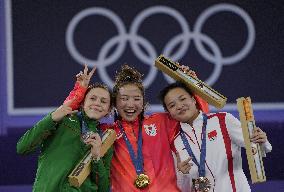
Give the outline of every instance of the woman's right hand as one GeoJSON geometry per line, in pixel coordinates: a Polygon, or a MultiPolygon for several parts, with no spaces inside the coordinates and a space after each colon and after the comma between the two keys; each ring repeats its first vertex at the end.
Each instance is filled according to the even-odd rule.
{"type": "Polygon", "coordinates": [[[89,139],[87,139],[85,143],[88,145],[91,145],[91,149],[92,157],[93,159],[98,160],[101,158],[101,151],[102,141],[100,135],[97,133],[95,133],[91,135],[89,139]]]}
{"type": "Polygon", "coordinates": [[[78,110],[74,110],[74,112],[70,106],[73,101],[74,100],[70,100],[66,102],[58,108],[53,112],[52,112],[51,116],[53,121],[55,122],[59,122],[60,121],[67,115],[73,114],[78,112],[78,110]]]}
{"type": "Polygon", "coordinates": [[[194,164],[189,161],[193,158],[190,157],[184,161],[181,161],[179,153],[176,153],[177,161],[177,167],[178,171],[179,171],[184,174],[189,174],[189,172],[191,168],[193,165],[194,164]]]}
{"type": "Polygon", "coordinates": [[[96,69],[96,67],[93,68],[89,73],[88,75],[88,68],[86,64],[85,65],[83,73],[81,70],[76,76],[77,80],[78,83],[79,81],[80,86],[85,87],[87,88],[89,84],[90,80],[94,73],[96,69]]]}

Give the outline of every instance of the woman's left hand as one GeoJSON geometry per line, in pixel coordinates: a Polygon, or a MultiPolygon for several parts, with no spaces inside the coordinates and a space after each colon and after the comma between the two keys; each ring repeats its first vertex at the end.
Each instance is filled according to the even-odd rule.
{"type": "Polygon", "coordinates": [[[196,73],[194,73],[196,72],[192,70],[191,71],[189,67],[184,65],[180,65],[179,68],[185,73],[189,75],[191,75],[195,77],[197,77],[196,73]]]}
{"type": "Polygon", "coordinates": [[[256,127],[253,132],[253,134],[250,140],[252,141],[250,142],[259,143],[265,143],[267,141],[267,137],[265,132],[264,132],[258,127],[256,127]]]}
{"type": "Polygon", "coordinates": [[[102,143],[102,141],[98,133],[95,133],[91,135],[90,138],[86,140],[86,144],[88,144],[92,146],[91,149],[92,156],[94,159],[98,159],[100,158],[100,154],[102,143]]]}

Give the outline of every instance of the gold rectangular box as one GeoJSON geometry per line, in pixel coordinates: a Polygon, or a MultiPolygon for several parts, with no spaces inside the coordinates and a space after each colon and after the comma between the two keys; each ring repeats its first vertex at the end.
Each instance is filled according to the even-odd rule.
{"type": "Polygon", "coordinates": [[[184,72],[180,69],[178,64],[174,62],[162,55],[160,55],[155,61],[155,66],[163,72],[167,74],[174,79],[178,81],[181,81],[187,85],[192,91],[194,93],[198,95],[208,102],[210,104],[216,107],[217,108],[223,108],[226,103],[227,99],[226,97],[222,95],[212,88],[197,78],[184,72]]]}
{"type": "Polygon", "coordinates": [[[251,177],[252,183],[263,182],[267,181],[266,180],[265,172],[263,163],[262,158],[262,153],[263,153],[259,144],[254,143],[250,141],[250,139],[253,133],[254,128],[256,127],[255,122],[252,106],[251,100],[250,96],[246,98],[242,97],[237,99],[237,105],[239,113],[242,129],[244,139],[247,158],[251,177]]]}
{"type": "MultiPolygon", "coordinates": [[[[81,185],[85,180],[91,172],[91,167],[92,155],[90,151],[88,151],[86,155],[83,158],[76,166],[68,177],[69,182],[71,186],[78,187],[82,186],[81,185]]],[[[100,153],[102,158],[104,155],[113,144],[116,139],[116,134],[114,130],[110,129],[108,129],[104,134],[102,138],[102,144],[100,153]]]]}

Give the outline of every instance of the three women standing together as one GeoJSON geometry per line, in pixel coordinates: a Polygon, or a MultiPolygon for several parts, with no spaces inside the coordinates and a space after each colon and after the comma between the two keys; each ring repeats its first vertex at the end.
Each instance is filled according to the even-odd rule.
{"type": "MultiPolygon", "coordinates": [[[[161,99],[166,111],[165,113],[156,113],[148,116],[144,114],[145,110],[145,89],[142,82],[142,75],[134,68],[124,65],[116,76],[112,94],[102,85],[88,86],[94,70],[89,73],[87,67],[77,75],[77,80],[74,88],[61,107],[48,115],[25,134],[18,143],[17,147],[18,153],[28,153],[39,147],[41,148],[36,179],[33,191],[109,191],[109,184],[112,192],[147,191],[155,192],[193,191],[191,180],[200,177],[200,170],[203,170],[204,177],[208,177],[210,181],[210,191],[246,191],[250,190],[241,167],[240,147],[244,147],[239,121],[227,113],[217,114],[208,114],[208,104],[203,100],[189,91],[186,87],[175,84],[166,87],[161,93],[161,99]],[[70,186],[67,179],[68,175],[90,148],[94,158],[91,173],[79,189],[70,186]],[[99,150],[102,143],[99,134],[109,128],[116,130],[117,140],[104,157],[99,157],[99,150]],[[107,125],[100,124],[99,120],[110,112],[112,104],[115,106],[114,123],[107,125]],[[215,130],[217,134],[215,144],[211,141],[207,134],[215,130]],[[81,136],[89,130],[94,132],[89,139],[82,141],[81,136]],[[228,157],[227,147],[231,147],[231,152],[228,157]],[[218,159],[209,154],[219,154],[218,159]],[[229,179],[223,180],[226,173],[229,179]],[[220,126],[220,121],[227,126],[220,126]],[[191,154],[188,149],[193,147],[191,154]],[[205,147],[200,147],[207,143],[205,147]]],[[[253,142],[264,143],[267,152],[271,150],[271,146],[267,141],[266,134],[258,128],[253,137],[253,142]]]]}

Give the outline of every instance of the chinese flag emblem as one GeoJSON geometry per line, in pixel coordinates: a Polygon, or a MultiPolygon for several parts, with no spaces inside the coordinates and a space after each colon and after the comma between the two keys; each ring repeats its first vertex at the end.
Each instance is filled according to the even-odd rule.
{"type": "Polygon", "coordinates": [[[208,136],[209,140],[212,141],[216,139],[217,135],[217,131],[215,130],[214,130],[210,132],[209,131],[208,136]]]}

